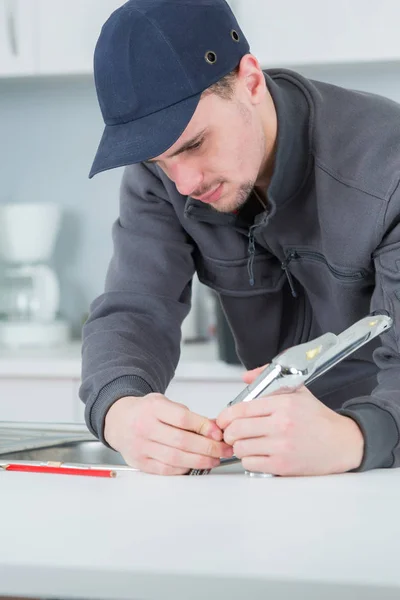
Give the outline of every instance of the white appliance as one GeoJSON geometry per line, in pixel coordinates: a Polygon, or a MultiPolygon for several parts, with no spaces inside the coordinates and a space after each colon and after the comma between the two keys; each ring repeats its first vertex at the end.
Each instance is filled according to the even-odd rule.
{"type": "Polygon", "coordinates": [[[69,325],[58,317],[60,298],[60,289],[57,275],[48,264],[53,252],[61,221],[61,210],[58,205],[50,203],[9,203],[0,205],[0,345],[12,347],[36,346],[40,347],[57,345],[68,341],[70,334],[69,325]]]}
{"type": "Polygon", "coordinates": [[[211,339],[215,333],[215,322],[214,299],[211,290],[201,283],[195,272],[192,283],[191,310],[185,319],[182,324],[182,343],[195,343],[207,341],[211,339]]]}

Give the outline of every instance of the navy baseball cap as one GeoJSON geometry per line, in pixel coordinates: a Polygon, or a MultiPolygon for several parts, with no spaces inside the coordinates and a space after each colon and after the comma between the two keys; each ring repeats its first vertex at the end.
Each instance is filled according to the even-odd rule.
{"type": "Polygon", "coordinates": [[[130,0],[111,14],[103,26],[96,47],[94,57],[94,71],[97,96],[105,124],[105,129],[90,172],[89,177],[106,170],[148,160],[163,153],[175,143],[185,130],[195,111],[204,91],[236,68],[243,56],[249,52],[249,45],[231,9],[225,0],[130,0]]]}

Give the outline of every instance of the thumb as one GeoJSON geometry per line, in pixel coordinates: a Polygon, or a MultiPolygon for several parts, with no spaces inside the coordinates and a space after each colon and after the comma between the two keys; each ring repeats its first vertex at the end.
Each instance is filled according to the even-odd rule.
{"type": "Polygon", "coordinates": [[[248,384],[251,384],[266,367],[268,364],[261,367],[251,370],[247,371],[243,376],[243,380],[248,384]]]}

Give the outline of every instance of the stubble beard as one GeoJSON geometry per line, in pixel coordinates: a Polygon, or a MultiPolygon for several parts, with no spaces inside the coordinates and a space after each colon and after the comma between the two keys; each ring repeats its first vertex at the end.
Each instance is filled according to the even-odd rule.
{"type": "Polygon", "coordinates": [[[222,201],[221,206],[214,206],[212,207],[216,212],[223,213],[235,212],[242,208],[249,198],[254,188],[255,182],[248,182],[241,185],[239,189],[236,194],[235,198],[231,201],[227,201],[225,205],[222,201]]]}

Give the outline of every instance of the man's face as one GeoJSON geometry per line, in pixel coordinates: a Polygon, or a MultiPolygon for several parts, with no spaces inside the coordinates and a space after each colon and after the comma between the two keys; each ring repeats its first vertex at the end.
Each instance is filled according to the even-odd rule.
{"type": "Polygon", "coordinates": [[[256,182],[265,163],[267,152],[265,134],[258,108],[247,99],[246,94],[240,94],[240,90],[236,89],[232,100],[226,100],[213,93],[205,94],[200,101],[195,113],[184,132],[177,142],[163,154],[154,159],[173,182],[181,194],[195,198],[209,205],[219,212],[231,212],[244,204],[256,182]]]}

